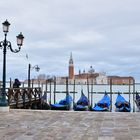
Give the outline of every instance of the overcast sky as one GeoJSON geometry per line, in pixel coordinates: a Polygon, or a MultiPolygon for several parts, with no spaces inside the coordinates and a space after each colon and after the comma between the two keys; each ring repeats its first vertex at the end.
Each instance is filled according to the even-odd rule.
{"type": "MultiPolygon", "coordinates": [[[[78,73],[79,69],[88,71],[91,64],[96,72],[106,72],[107,75],[132,76],[138,81],[140,81],[140,0],[68,0],[0,0],[0,22],[2,23],[7,19],[11,24],[7,39],[12,43],[13,48],[17,48],[16,43],[16,37],[21,31],[25,37],[24,44],[20,52],[15,54],[7,50],[7,79],[12,78],[27,79],[28,65],[30,62],[32,66],[37,65],[41,68],[39,73],[34,70],[31,71],[31,77],[37,76],[38,74],[55,75],[68,75],[68,63],[71,51],[72,52],[74,61],[75,73],[78,73]],[[26,54],[28,54],[28,59],[26,58],[26,54]]],[[[0,66],[0,74],[2,80],[3,58],[3,51],[1,49],[0,66]]],[[[0,39],[2,41],[4,37],[1,24],[0,39]]]]}

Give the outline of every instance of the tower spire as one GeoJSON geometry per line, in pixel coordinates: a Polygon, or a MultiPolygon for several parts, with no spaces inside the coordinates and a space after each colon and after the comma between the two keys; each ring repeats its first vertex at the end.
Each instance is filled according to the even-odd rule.
{"type": "Polygon", "coordinates": [[[74,67],[73,60],[72,53],[71,51],[69,62],[69,68],[68,73],[69,71],[69,79],[73,79],[74,77],[74,67]]]}
{"type": "Polygon", "coordinates": [[[72,53],[71,51],[69,62],[69,64],[73,65],[73,60],[72,53]]]}

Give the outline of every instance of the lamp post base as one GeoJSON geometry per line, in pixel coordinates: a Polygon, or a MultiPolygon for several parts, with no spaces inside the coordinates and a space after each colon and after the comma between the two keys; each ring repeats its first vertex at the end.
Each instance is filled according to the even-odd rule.
{"type": "Polygon", "coordinates": [[[0,112],[9,112],[9,106],[0,106],[0,112]]]}
{"type": "Polygon", "coordinates": [[[8,105],[8,103],[5,96],[1,96],[3,97],[0,97],[0,107],[7,107],[8,105]]]}
{"type": "Polygon", "coordinates": [[[6,96],[2,96],[2,98],[0,100],[0,112],[9,112],[9,106],[7,101],[5,97],[6,96]]]}

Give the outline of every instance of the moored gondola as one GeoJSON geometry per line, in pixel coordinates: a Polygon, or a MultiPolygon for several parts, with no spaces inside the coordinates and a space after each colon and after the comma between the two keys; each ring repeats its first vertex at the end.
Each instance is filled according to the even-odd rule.
{"type": "Polygon", "coordinates": [[[90,111],[109,111],[110,103],[110,99],[109,95],[105,92],[104,96],[103,97],[99,102],[94,105],[94,107],[90,107],[90,111]]]}
{"type": "Polygon", "coordinates": [[[88,99],[83,92],[83,90],[81,90],[81,96],[79,100],[77,101],[78,102],[74,104],[73,109],[76,111],[87,111],[88,109],[89,100],[88,99]]]}
{"type": "Polygon", "coordinates": [[[44,92],[43,96],[38,100],[32,103],[31,108],[32,109],[46,110],[49,110],[50,108],[50,106],[47,102],[47,94],[48,93],[44,92]]]}
{"type": "Polygon", "coordinates": [[[129,102],[125,100],[125,98],[124,97],[119,94],[121,93],[118,93],[116,100],[115,107],[116,105],[116,111],[119,112],[130,112],[131,110],[131,106],[129,102]]]}
{"type": "Polygon", "coordinates": [[[68,94],[67,93],[65,99],[59,101],[59,103],[51,104],[50,107],[51,105],[51,110],[70,110],[71,109],[72,101],[72,97],[68,94]]]}
{"type": "Polygon", "coordinates": [[[136,98],[135,102],[138,109],[140,112],[140,96],[136,91],[136,98]]]}
{"type": "Polygon", "coordinates": [[[47,102],[47,93],[45,91],[44,94],[41,98],[41,109],[44,110],[49,110],[50,108],[50,106],[47,102]]]}

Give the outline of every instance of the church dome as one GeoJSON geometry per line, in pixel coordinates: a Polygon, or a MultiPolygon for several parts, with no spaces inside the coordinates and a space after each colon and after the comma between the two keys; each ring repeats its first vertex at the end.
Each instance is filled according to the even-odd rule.
{"type": "Polygon", "coordinates": [[[88,72],[90,73],[94,73],[95,71],[92,67],[91,65],[90,68],[88,72]]]}

